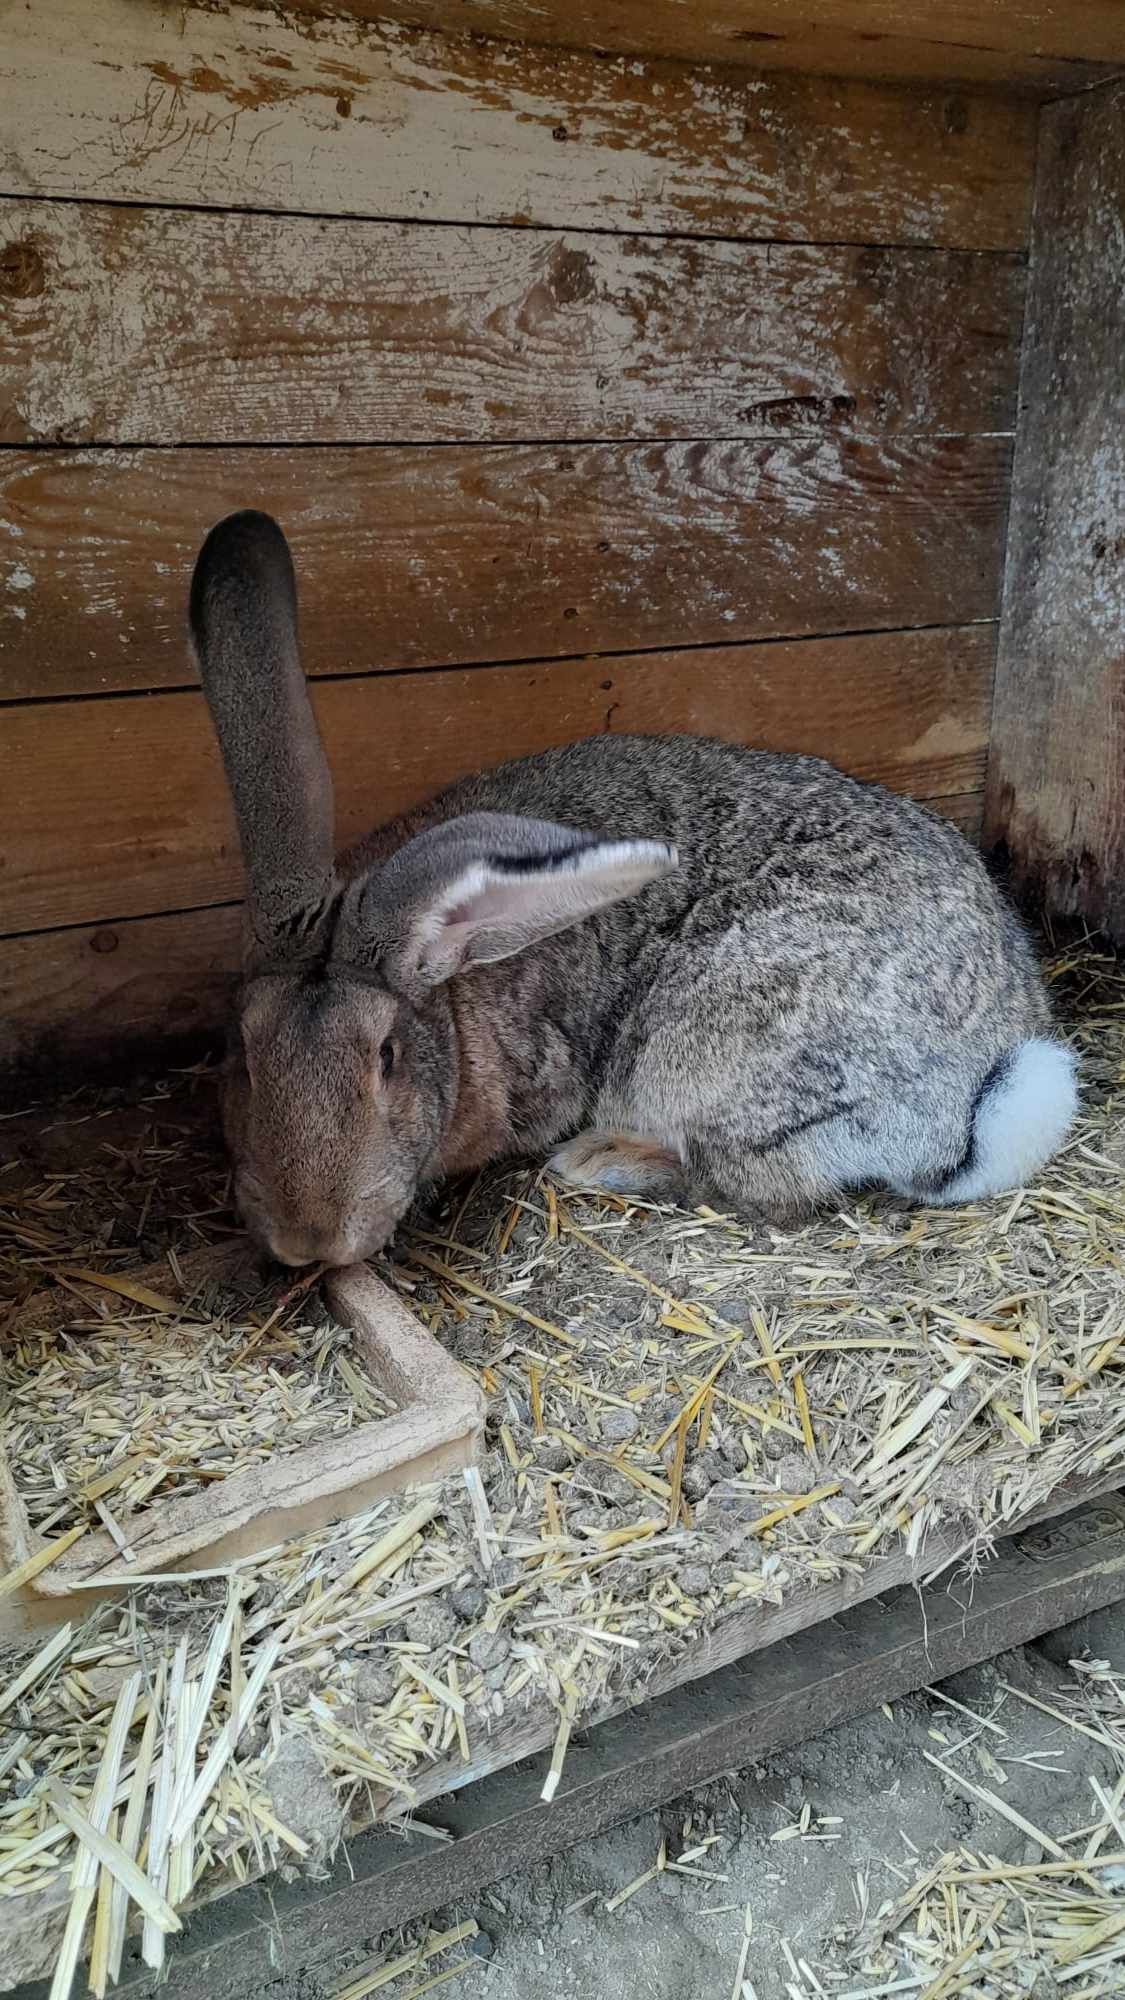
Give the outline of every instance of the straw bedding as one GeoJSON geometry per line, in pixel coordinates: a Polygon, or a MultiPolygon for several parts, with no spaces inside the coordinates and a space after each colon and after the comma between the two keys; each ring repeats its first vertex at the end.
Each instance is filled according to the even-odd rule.
{"type": "MultiPolygon", "coordinates": [[[[703,1211],[693,1215],[580,1196],[524,1169],[502,1168],[452,1190],[400,1235],[386,1275],[481,1381],[490,1396],[489,1454],[479,1476],[409,1493],[229,1573],[139,1590],[0,1666],[0,1897],[21,1898],[68,1871],[72,1934],[94,1916],[95,1991],[111,1979],[126,1910],[144,1912],[150,1964],[185,1898],[276,1863],[316,1863],[347,1824],[408,1813],[417,1793],[523,1719],[551,1726],[556,1782],[575,1720],[644,1694],[649,1679],[731,1615],[861,1571],[902,1545],[921,1556],[934,1529],[957,1523],[966,1559],[1075,1472],[1107,1475],[1125,1463],[1125,1402],[1119,1369],[1125,1332],[1125,980],[1114,961],[1087,952],[1056,960],[1051,973],[1083,1065],[1085,1111],[1066,1152],[1035,1187],[999,1201],[936,1215],[864,1198],[793,1233],[703,1211]],[[312,1827],[285,1821],[271,1776],[296,1741],[313,1754],[333,1808],[312,1827]],[[140,1864],[144,1895],[120,1863],[140,1864]]],[[[206,1085],[192,1076],[161,1089],[137,1112],[104,1100],[72,1107],[69,1124],[17,1123],[26,1156],[0,1175],[0,1328],[34,1286],[76,1264],[120,1277],[155,1256],[229,1231],[224,1172],[193,1108],[206,1085]]],[[[3,1417],[48,1519],[59,1489],[18,1398],[3,1417]]],[[[145,1321],[118,1326],[114,1307],[105,1325],[70,1336],[67,1363],[112,1367],[98,1342],[145,1343],[145,1321]]],[[[318,1341],[325,1408],[337,1409],[323,1327],[304,1304],[274,1327],[278,1340],[318,1341]]],[[[80,1489],[88,1464],[66,1460],[68,1492],[80,1489]]]]}

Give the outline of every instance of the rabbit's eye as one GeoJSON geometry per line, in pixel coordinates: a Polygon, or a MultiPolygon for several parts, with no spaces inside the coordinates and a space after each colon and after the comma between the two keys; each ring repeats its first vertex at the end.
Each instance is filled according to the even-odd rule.
{"type": "Polygon", "coordinates": [[[389,1077],[394,1067],[395,1059],[395,1052],[394,1045],[389,1039],[382,1043],[380,1054],[380,1064],[381,1074],[384,1079],[389,1077]]]}

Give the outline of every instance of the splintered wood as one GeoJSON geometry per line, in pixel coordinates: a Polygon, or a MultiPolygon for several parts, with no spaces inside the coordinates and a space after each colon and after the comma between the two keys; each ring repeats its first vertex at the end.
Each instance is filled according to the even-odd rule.
{"type": "MultiPolygon", "coordinates": [[[[693,1215],[584,1196],[528,1170],[502,1169],[455,1188],[401,1232],[382,1274],[489,1398],[489,1453],[468,1478],[434,1479],[262,1552],[97,1604],[62,1633],[13,1655],[0,1685],[0,1891],[11,1938],[26,1907],[57,1953],[68,1908],[90,1888],[75,1855],[96,1855],[96,1976],[119,1961],[123,1899],[158,1957],[163,1909],[326,1850],[347,1828],[397,1820],[485,1766],[552,1744],[548,1791],[563,1787],[570,1731],[897,1581],[983,1558],[992,1539],[1058,1497],[1076,1475],[1107,1486],[1125,1471],[1125,1091],[1125,981],[1115,963],[1085,954],[1051,968],[1083,1067],[1085,1111],[1065,1151],[1032,1189],[960,1211],[914,1212],[887,1198],[858,1201],[791,1234],[703,1209],[693,1215]],[[140,1668],[145,1676],[116,1771],[115,1706],[140,1668]],[[277,1774],[297,1756],[312,1775],[285,1789],[277,1774]],[[145,1858],[148,1904],[121,1859],[145,1858]],[[55,1896],[57,1930],[45,1927],[38,1889],[55,1896]],[[84,1842],[76,1813],[114,1847],[84,1842]]],[[[175,1169],[177,1099],[162,1100],[159,1168],[146,1170],[144,1133],[103,1163],[95,1206],[85,1167],[65,1182],[27,1162],[0,1175],[0,1284],[17,1306],[53,1273],[97,1266],[127,1280],[141,1212],[148,1256],[191,1209],[197,1232],[226,1227],[219,1202],[191,1201],[175,1169]]],[[[311,1296],[274,1322],[279,1337],[316,1320],[311,1296]]],[[[1004,1886],[984,1882],[981,1925],[1004,1886]]],[[[90,1469],[69,1452],[63,1461],[72,1482],[90,1469]]]]}

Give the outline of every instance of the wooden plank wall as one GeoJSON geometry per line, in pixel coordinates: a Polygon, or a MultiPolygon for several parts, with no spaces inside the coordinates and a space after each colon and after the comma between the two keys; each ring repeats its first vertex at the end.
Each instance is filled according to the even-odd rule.
{"type": "Polygon", "coordinates": [[[252,503],[279,513],[299,563],[307,660],[350,834],[471,767],[596,730],[681,728],[825,754],[978,827],[1013,419],[1034,132],[1031,106],[981,93],[773,75],[439,37],[402,26],[143,0],[61,0],[0,15],[0,1060],[11,1076],[213,1024],[234,950],[239,871],[230,816],[183,632],[187,574],[201,535],[222,511],[252,503]]]}

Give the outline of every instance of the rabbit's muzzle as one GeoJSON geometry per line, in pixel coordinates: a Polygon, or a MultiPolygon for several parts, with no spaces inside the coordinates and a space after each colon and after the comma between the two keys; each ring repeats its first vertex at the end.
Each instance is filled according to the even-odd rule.
{"type": "Polygon", "coordinates": [[[360,1237],[288,1233],[278,1231],[269,1233],[268,1246],[271,1255],[280,1263],[294,1269],[315,1265],[345,1267],[362,1261],[365,1255],[374,1254],[377,1244],[368,1247],[360,1237]]]}

